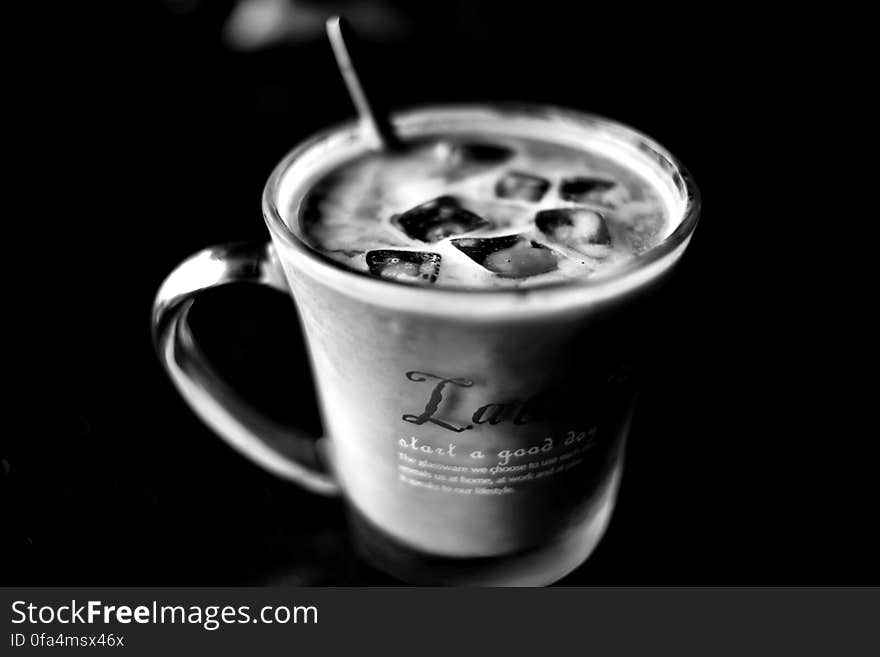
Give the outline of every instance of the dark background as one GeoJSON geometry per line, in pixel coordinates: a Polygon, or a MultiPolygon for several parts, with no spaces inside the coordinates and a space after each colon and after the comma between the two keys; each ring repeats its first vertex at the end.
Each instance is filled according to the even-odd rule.
{"type": "MultiPolygon", "coordinates": [[[[843,381],[833,369],[848,332],[836,325],[836,307],[845,302],[825,277],[836,236],[828,209],[829,177],[812,166],[800,139],[816,119],[817,103],[800,103],[805,82],[812,100],[829,94],[810,46],[787,40],[798,19],[775,22],[745,4],[715,12],[556,2],[291,3],[279,14],[290,28],[262,41],[231,17],[248,3],[172,0],[113,10],[69,25],[74,38],[58,48],[53,125],[67,138],[52,151],[66,181],[50,196],[53,259],[31,278],[52,337],[29,360],[36,406],[25,429],[5,436],[0,449],[5,541],[12,554],[0,568],[2,584],[164,585],[388,583],[352,558],[337,502],[316,498],[265,473],[230,450],[195,418],[171,386],[152,351],[149,327],[151,297],[176,262],[205,245],[267,237],[258,206],[264,180],[279,158],[308,134],[354,114],[320,27],[324,14],[344,10],[360,28],[382,92],[396,108],[433,102],[508,100],[552,103],[614,117],[655,137],[688,165],[704,194],[703,220],[675,278],[665,325],[644,328],[665,345],[634,425],[619,503],[609,531],[592,558],[563,584],[878,584],[872,529],[877,498],[859,446],[869,439],[830,398],[843,381]],[[823,208],[803,208],[803,198],[821,197],[823,208]]],[[[312,389],[302,345],[290,335],[296,320],[290,301],[268,291],[232,289],[210,295],[193,310],[194,329],[222,370],[274,415],[318,430],[319,420],[312,407],[290,408],[292,379],[308,394],[312,389]]]]}

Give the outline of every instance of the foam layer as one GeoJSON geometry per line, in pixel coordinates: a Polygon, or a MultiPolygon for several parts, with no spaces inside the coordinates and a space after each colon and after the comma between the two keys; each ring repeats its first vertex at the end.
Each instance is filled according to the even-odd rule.
{"type": "Polygon", "coordinates": [[[311,246],[350,268],[414,284],[462,287],[520,287],[598,275],[657,245],[669,231],[669,210],[659,190],[631,168],[599,154],[532,140],[458,135],[454,141],[418,141],[401,154],[370,154],[345,163],[318,181],[303,204],[299,221],[311,246]]]}

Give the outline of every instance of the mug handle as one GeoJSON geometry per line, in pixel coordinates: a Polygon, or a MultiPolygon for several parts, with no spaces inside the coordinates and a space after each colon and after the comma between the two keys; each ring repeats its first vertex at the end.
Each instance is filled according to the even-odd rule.
{"type": "Polygon", "coordinates": [[[186,259],[175,268],[162,284],[154,301],[152,317],[153,342],[160,360],[178,390],[194,412],[226,442],[258,465],[315,493],[330,496],[340,494],[339,486],[323,466],[319,449],[321,442],[299,429],[283,426],[256,410],[218,376],[196,344],[188,322],[189,309],[201,291],[231,283],[244,282],[262,284],[289,295],[289,290],[271,243],[234,243],[207,248],[186,259]]]}

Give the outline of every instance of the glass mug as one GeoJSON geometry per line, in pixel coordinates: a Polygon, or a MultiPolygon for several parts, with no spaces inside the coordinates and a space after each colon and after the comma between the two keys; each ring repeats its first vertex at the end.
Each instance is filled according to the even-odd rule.
{"type": "Polygon", "coordinates": [[[368,563],[403,581],[421,584],[484,585],[546,585],[566,575],[589,557],[608,525],[621,475],[624,447],[638,388],[637,363],[653,345],[645,331],[657,313],[659,284],[685,250],[699,217],[699,193],[686,171],[665,149],[638,132],[605,118],[550,107],[438,106],[396,114],[392,122],[403,139],[464,135],[523,137],[602,150],[654,180],[670,208],[672,230],[662,242],[619,268],[582,280],[524,289],[459,289],[403,284],[349,269],[308,247],[296,218],[307,191],[321,175],[375,145],[356,121],[319,133],[295,148],[280,162],[266,183],[262,205],[272,242],[212,247],[187,259],[170,274],[158,292],[153,311],[154,345],[172,380],[192,409],[223,439],[259,465],[320,495],[343,495],[355,546],[368,563]],[[238,397],[233,388],[217,377],[195,343],[187,322],[188,310],[201,290],[241,281],[265,284],[293,296],[307,343],[326,435],[320,439],[272,422],[238,397]]]}

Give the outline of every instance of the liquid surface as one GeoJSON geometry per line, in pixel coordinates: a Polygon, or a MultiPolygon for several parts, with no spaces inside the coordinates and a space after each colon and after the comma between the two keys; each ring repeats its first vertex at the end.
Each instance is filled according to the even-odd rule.
{"type": "Polygon", "coordinates": [[[670,213],[657,190],[646,180],[622,164],[602,156],[569,147],[537,141],[457,137],[453,140],[416,142],[401,154],[370,154],[344,164],[317,182],[303,203],[300,219],[305,236],[313,248],[352,269],[407,283],[470,288],[534,286],[562,280],[586,278],[619,265],[658,244],[666,236],[670,213]]]}

